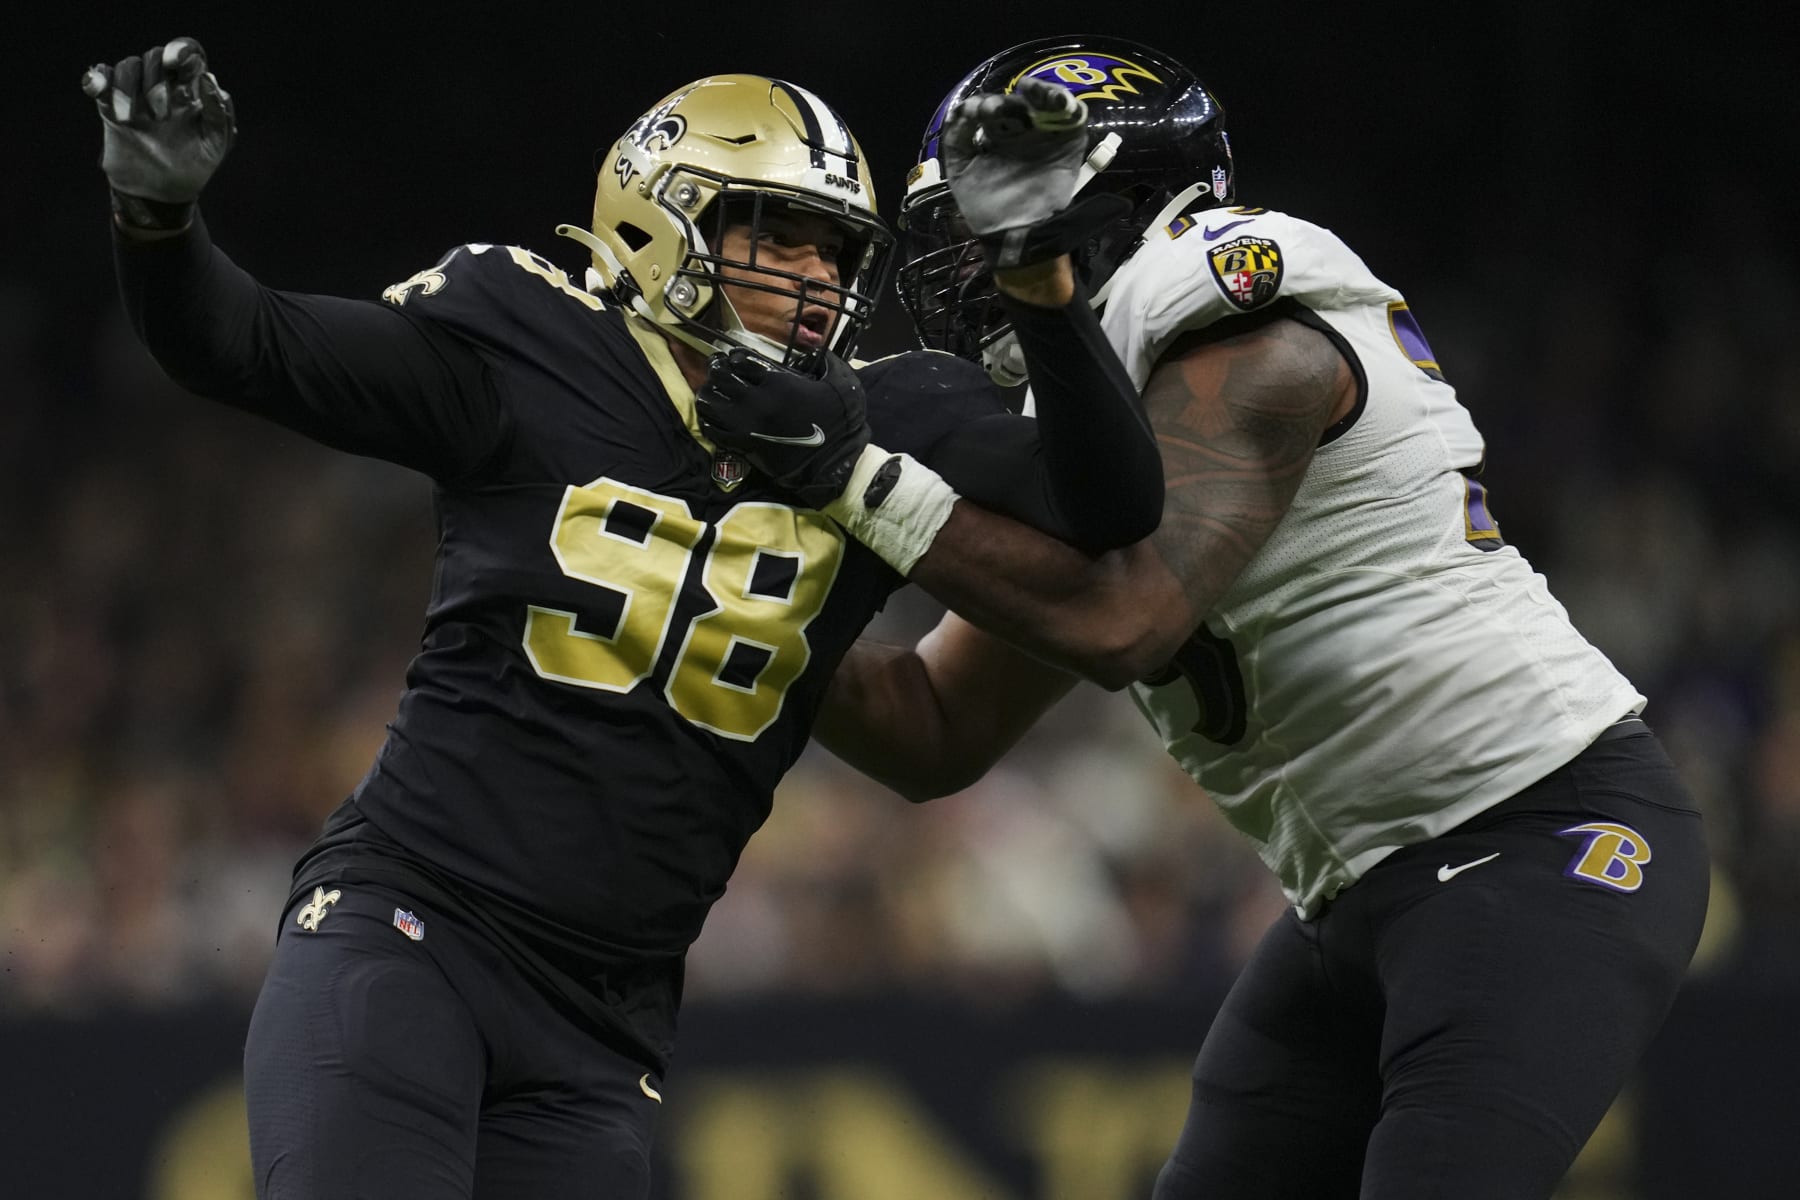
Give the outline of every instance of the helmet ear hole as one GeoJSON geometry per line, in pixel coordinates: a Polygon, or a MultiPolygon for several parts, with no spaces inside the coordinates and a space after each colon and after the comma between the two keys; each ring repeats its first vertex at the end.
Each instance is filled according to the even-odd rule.
{"type": "Polygon", "coordinates": [[[615,227],[618,235],[630,250],[634,252],[641,250],[653,240],[652,235],[638,226],[628,222],[621,222],[615,227]]]}

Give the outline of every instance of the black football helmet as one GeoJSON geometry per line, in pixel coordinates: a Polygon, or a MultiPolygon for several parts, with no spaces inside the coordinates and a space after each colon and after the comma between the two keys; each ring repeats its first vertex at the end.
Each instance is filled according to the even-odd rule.
{"type": "Polygon", "coordinates": [[[1024,381],[1023,364],[978,245],[958,214],[939,160],[939,136],[950,109],[972,93],[1007,92],[1027,74],[1067,88],[1088,105],[1090,151],[1077,194],[1116,193],[1130,201],[1129,214],[1100,231],[1074,254],[1075,265],[1097,307],[1103,302],[1113,273],[1137,248],[1145,231],[1187,213],[1228,203],[1236,196],[1233,162],[1221,105],[1188,68],[1160,51],[1120,38],[1101,35],[1076,35],[1038,39],[1007,49],[977,66],[953,88],[931,116],[899,215],[903,259],[896,285],[923,345],[982,361],[997,382],[1008,385],[1024,381]]]}

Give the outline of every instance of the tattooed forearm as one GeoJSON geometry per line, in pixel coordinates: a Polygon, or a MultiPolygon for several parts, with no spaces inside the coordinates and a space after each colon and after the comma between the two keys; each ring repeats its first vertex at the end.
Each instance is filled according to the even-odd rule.
{"type": "Polygon", "coordinates": [[[1165,516],[1152,544],[1182,584],[1196,613],[1208,613],[1277,525],[1292,501],[1322,432],[1354,402],[1354,383],[1347,364],[1325,335],[1289,319],[1280,319],[1249,332],[1213,341],[1194,336],[1171,347],[1144,389],[1146,407],[1162,449],[1166,483],[1165,516]]]}
{"type": "Polygon", "coordinates": [[[999,515],[961,502],[909,577],[967,620],[1047,662],[1117,689],[1162,666],[1219,600],[1286,512],[1323,430],[1355,400],[1350,370],[1328,338],[1284,317],[1256,330],[1175,347],[1164,355],[1145,389],[1146,407],[1162,449],[1166,494],[1162,525],[1148,542],[1093,558],[999,515]]]}

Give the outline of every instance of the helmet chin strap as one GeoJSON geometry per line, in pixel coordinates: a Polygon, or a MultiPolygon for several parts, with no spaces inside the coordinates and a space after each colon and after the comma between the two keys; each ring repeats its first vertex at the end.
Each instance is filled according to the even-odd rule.
{"type": "MultiPolygon", "coordinates": [[[[744,323],[723,288],[715,288],[715,304],[719,305],[723,319],[720,323],[722,340],[744,347],[780,366],[787,365],[789,346],[772,338],[750,330],[744,323]]],[[[717,349],[725,349],[722,344],[717,349]]]]}
{"type": "MultiPolygon", "coordinates": [[[[580,243],[599,259],[605,263],[616,279],[626,274],[624,268],[609,247],[589,230],[567,224],[560,224],[555,227],[555,233],[580,243]]],[[[604,290],[604,285],[591,265],[585,278],[590,291],[604,290]]]]}
{"type": "MultiPolygon", "coordinates": [[[[584,273],[584,287],[589,292],[598,295],[609,295],[622,298],[633,312],[661,328],[670,328],[657,322],[647,302],[638,289],[611,289],[595,266],[590,264],[584,273]]],[[[627,278],[627,272],[611,249],[589,230],[567,224],[560,224],[554,228],[557,234],[578,242],[588,249],[594,257],[605,263],[615,281],[627,278]]],[[[710,348],[674,330],[669,331],[705,353],[713,352],[710,348]]]]}
{"type": "Polygon", "coordinates": [[[1074,189],[1071,194],[1071,199],[1076,195],[1097,175],[1108,167],[1113,161],[1122,142],[1122,136],[1115,131],[1108,133],[1097,142],[1084,161],[1078,172],[1074,189]]]}
{"type": "Polygon", "coordinates": [[[1092,302],[1094,309],[1099,310],[1109,296],[1111,288],[1120,268],[1133,257],[1142,246],[1146,237],[1150,231],[1166,225],[1189,208],[1197,197],[1211,189],[1206,183],[1195,183],[1181,190],[1154,216],[1144,225],[1144,231],[1121,257],[1106,281],[1093,293],[1092,302]]]}
{"type": "MultiPolygon", "coordinates": [[[[1028,373],[1023,354],[1013,330],[1009,330],[982,350],[981,362],[990,377],[998,386],[1011,387],[1028,382],[1028,373]]],[[[1206,183],[1195,183],[1178,192],[1145,226],[1146,233],[1168,223],[1184,212],[1198,196],[1211,189],[1206,183]]],[[[1119,269],[1141,248],[1144,238],[1140,236],[1106,280],[1090,297],[1091,306],[1098,312],[1108,298],[1119,269]]],[[[1033,416],[1034,401],[1028,395],[1024,413],[1033,416]]],[[[1090,165],[1107,143],[1104,139],[1089,158],[1090,165]]],[[[1095,173],[1112,159],[1109,152],[1095,173]]],[[[1085,165],[1083,184],[1092,177],[1085,165]]],[[[1112,141],[1116,150],[1117,134],[1108,134],[1112,141]]]]}
{"type": "Polygon", "coordinates": [[[730,340],[764,357],[768,358],[778,365],[785,364],[788,347],[773,339],[741,327],[727,331],[725,336],[730,340]]]}
{"type": "Polygon", "coordinates": [[[1210,184],[1197,182],[1177,193],[1151,220],[1145,227],[1146,231],[1165,225],[1184,212],[1198,196],[1205,192],[1211,192],[1210,184]]]}

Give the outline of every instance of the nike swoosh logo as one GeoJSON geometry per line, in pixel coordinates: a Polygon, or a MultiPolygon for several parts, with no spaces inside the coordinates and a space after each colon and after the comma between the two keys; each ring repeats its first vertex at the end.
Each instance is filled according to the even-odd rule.
{"type": "Polygon", "coordinates": [[[650,1086],[648,1072],[640,1076],[639,1085],[640,1089],[645,1096],[660,1104],[663,1098],[658,1091],[650,1086]]]}
{"type": "Polygon", "coordinates": [[[1205,229],[1203,233],[1204,239],[1209,241],[1214,240],[1233,229],[1250,222],[1251,218],[1247,218],[1228,223],[1216,229],[1210,228],[1205,229]]]}
{"type": "Polygon", "coordinates": [[[1437,878],[1439,882],[1446,882],[1463,872],[1494,860],[1500,856],[1499,851],[1485,857],[1477,859],[1453,868],[1447,864],[1440,866],[1437,872],[1437,878]]]}
{"type": "Polygon", "coordinates": [[[751,436],[759,440],[780,444],[802,446],[816,446],[822,444],[825,439],[824,431],[817,425],[813,424],[811,433],[804,437],[787,437],[753,432],[751,436]]]}

